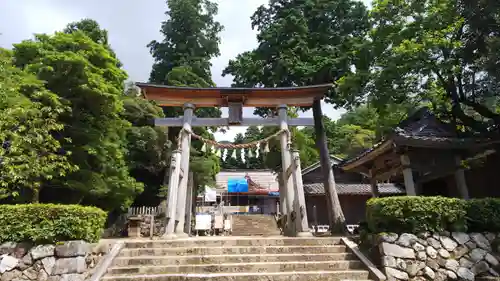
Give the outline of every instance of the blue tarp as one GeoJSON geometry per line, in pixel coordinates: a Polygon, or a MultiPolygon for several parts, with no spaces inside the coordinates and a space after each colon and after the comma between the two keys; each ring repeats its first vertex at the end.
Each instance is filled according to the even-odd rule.
{"type": "Polygon", "coordinates": [[[231,193],[248,192],[248,184],[246,179],[244,178],[241,178],[237,179],[228,179],[228,192],[231,193]]]}

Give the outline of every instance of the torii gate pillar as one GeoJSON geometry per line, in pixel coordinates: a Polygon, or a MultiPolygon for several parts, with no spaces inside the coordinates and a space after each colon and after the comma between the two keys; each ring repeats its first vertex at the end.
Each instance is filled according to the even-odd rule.
{"type": "Polygon", "coordinates": [[[180,143],[173,155],[169,185],[167,215],[167,225],[165,231],[165,236],[187,236],[185,224],[191,222],[186,220],[186,213],[192,210],[186,210],[186,202],[188,182],[191,138],[191,127],[254,126],[278,126],[285,132],[280,135],[282,159],[282,178],[280,188],[280,202],[283,210],[286,210],[286,224],[285,235],[290,236],[309,236],[307,217],[300,165],[300,158],[297,152],[292,155],[288,126],[314,126],[314,120],[310,118],[287,118],[287,106],[312,106],[314,101],[321,98],[333,86],[329,84],[300,87],[278,88],[201,88],[177,87],[140,83],[135,84],[141,88],[145,98],[156,101],[160,106],[184,106],[184,116],[179,118],[161,118],[155,119],[155,126],[183,127],[180,137],[180,143]],[[194,118],[194,107],[230,107],[230,118],[194,118]],[[278,118],[243,118],[241,109],[245,107],[259,107],[278,108],[278,118]]]}

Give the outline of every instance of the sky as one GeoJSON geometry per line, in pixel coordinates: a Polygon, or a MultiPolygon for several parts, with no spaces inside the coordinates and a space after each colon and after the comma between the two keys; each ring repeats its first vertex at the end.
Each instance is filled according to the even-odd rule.
{"type": "MultiPolygon", "coordinates": [[[[149,0],[145,1],[129,0],[121,0],[117,6],[118,0],[94,0],[78,1],[56,0],[0,0],[0,47],[9,48],[14,44],[26,39],[31,39],[35,33],[52,33],[62,29],[69,23],[85,18],[95,19],[103,28],[108,30],[110,44],[123,64],[132,81],[139,82],[147,82],[153,60],[146,45],[153,40],[163,40],[160,31],[161,22],[166,20],[165,12],[167,7],[165,0],[149,0]]],[[[260,5],[266,4],[269,0],[215,0],[219,5],[219,12],[216,18],[224,27],[221,37],[220,49],[221,55],[212,60],[212,76],[217,86],[230,86],[232,81],[231,76],[221,77],[222,70],[227,66],[229,60],[235,58],[238,54],[256,47],[256,32],[251,29],[250,17],[260,5]]],[[[233,140],[236,133],[244,133],[245,127],[233,127],[227,133],[216,133],[216,140],[233,140]]],[[[338,119],[345,110],[335,110],[332,105],[323,104],[323,113],[334,119],[338,119]]],[[[252,115],[253,109],[245,107],[244,118],[252,115]]],[[[312,117],[312,112],[305,112],[300,117],[312,117]]],[[[223,117],[227,116],[227,111],[223,109],[223,117]]]]}

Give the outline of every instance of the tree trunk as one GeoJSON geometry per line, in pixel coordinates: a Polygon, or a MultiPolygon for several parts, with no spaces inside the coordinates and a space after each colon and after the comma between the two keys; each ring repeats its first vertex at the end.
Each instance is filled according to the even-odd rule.
{"type": "Polygon", "coordinates": [[[40,191],[41,187],[37,187],[39,188],[33,188],[33,194],[32,198],[31,203],[35,204],[39,203],[40,191]]]}
{"type": "Polygon", "coordinates": [[[345,233],[345,218],[340,203],[337,192],[332,166],[330,159],[324,127],[323,116],[321,106],[321,100],[318,99],[313,102],[313,112],[315,129],[316,141],[320,156],[321,169],[322,171],[325,194],[327,201],[328,216],[329,218],[331,234],[338,233],[345,233]]]}

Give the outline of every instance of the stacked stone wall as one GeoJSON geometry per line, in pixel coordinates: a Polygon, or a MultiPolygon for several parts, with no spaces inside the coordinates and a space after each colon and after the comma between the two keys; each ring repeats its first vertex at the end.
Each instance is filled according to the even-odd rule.
{"type": "Polygon", "coordinates": [[[57,245],[41,245],[33,246],[28,243],[15,243],[9,242],[0,244],[0,281],[29,281],[33,280],[42,281],[83,281],[90,275],[102,257],[109,252],[109,246],[102,244],[98,245],[94,244],[89,244],[83,241],[71,241],[55,244],[57,245]]]}
{"type": "Polygon", "coordinates": [[[376,242],[381,255],[381,264],[389,280],[415,280],[419,281],[428,280],[466,280],[471,281],[478,277],[499,277],[500,267],[500,235],[491,233],[444,233],[438,234],[422,233],[417,235],[405,233],[399,235],[394,233],[387,233],[378,235],[376,242]]]}

